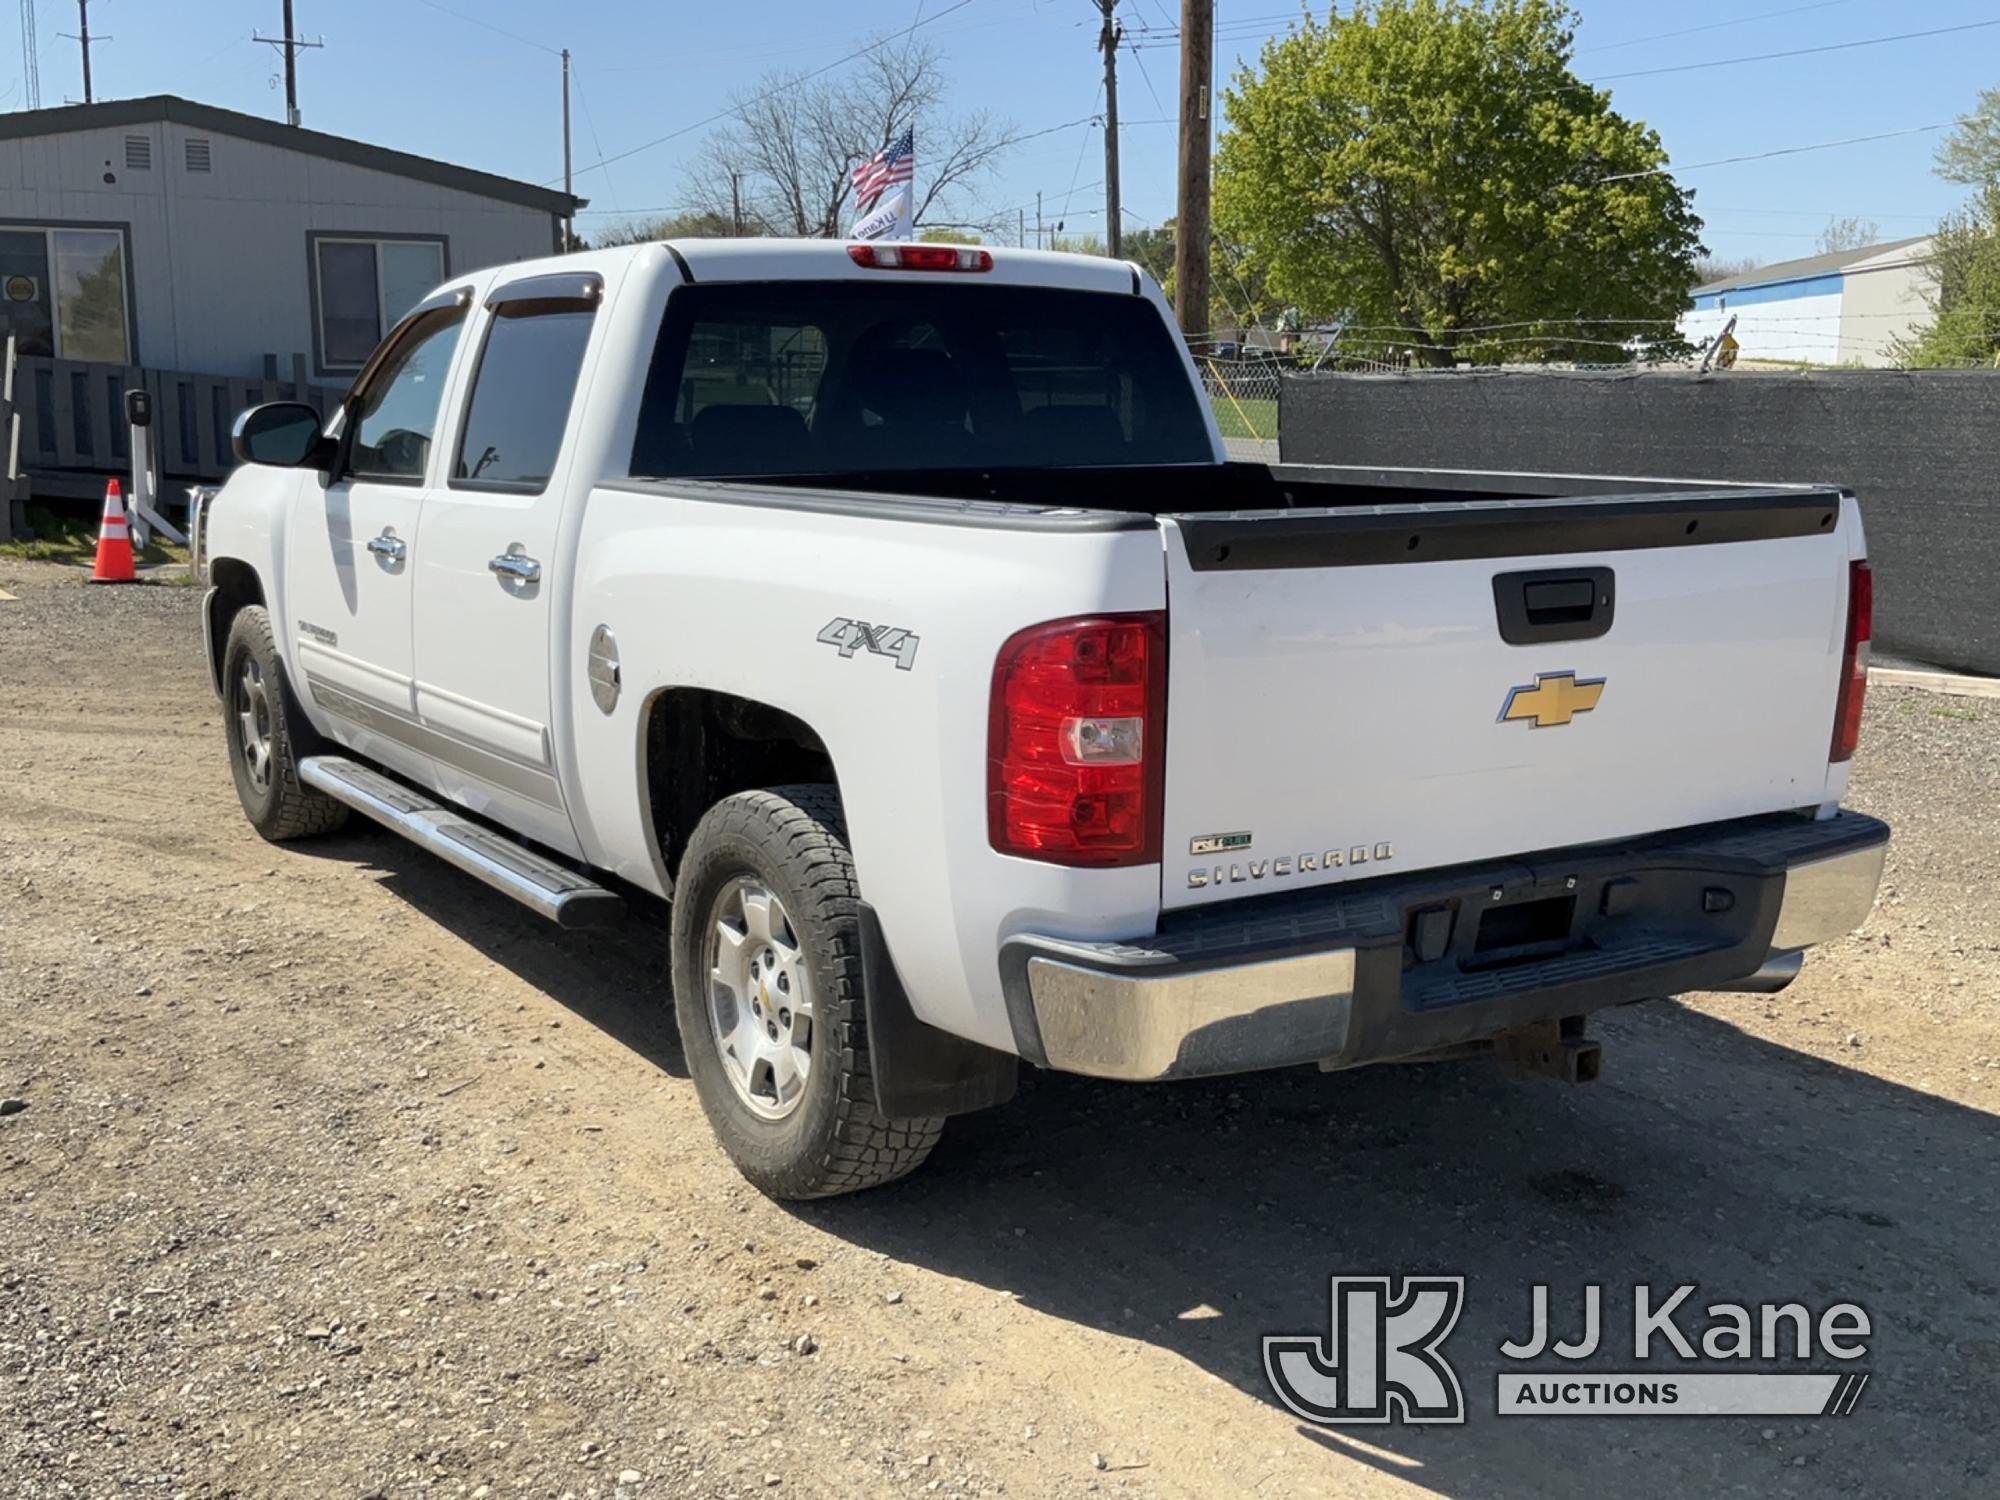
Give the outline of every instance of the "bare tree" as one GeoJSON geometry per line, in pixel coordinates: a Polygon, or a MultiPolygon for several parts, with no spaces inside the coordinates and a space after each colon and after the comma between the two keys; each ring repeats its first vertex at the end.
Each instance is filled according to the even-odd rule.
{"type": "Polygon", "coordinates": [[[600,249],[677,238],[705,238],[729,236],[734,230],[728,215],[696,211],[651,218],[630,218],[601,225],[580,241],[577,248],[600,249]]]}
{"type": "Polygon", "coordinates": [[[1862,248],[1876,243],[1880,237],[1880,225],[1874,221],[1849,216],[1840,218],[1831,218],[1818,237],[1817,246],[1818,253],[1831,253],[1862,248]]]}
{"type": "Polygon", "coordinates": [[[913,219],[920,224],[931,209],[945,210],[994,165],[1010,143],[1011,129],[983,110],[955,116],[943,108],[948,89],[939,52],[922,40],[872,49],[848,71],[820,77],[775,72],[733,98],[733,119],[707,139],[688,177],[689,197],[704,212],[728,222],[740,214],[750,232],[820,238],[840,236],[852,192],[851,171],[908,128],[915,129],[917,160],[913,219]]]}

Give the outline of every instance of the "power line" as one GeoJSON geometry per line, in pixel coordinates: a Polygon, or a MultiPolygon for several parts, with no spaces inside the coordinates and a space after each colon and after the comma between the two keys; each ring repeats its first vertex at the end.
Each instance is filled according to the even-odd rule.
{"type": "Polygon", "coordinates": [[[1573,55],[1580,56],[1589,53],[1620,49],[1720,29],[1852,3],[1854,0],[1814,0],[1814,3],[1779,9],[1707,24],[1576,49],[1573,55]]]}
{"type": "MultiPolygon", "coordinates": [[[[1076,190],[1076,179],[1080,174],[1081,162],[1088,145],[1087,135],[1080,146],[1068,189],[1065,194],[1061,211],[1066,215],[1076,190]]],[[[1103,93],[1103,87],[1101,81],[1098,92],[1093,101],[1093,110],[1103,93]]]]}
{"type": "Polygon", "coordinates": [[[1715,205],[1704,208],[1697,204],[1697,212],[1704,216],[1721,213],[1832,219],[1841,217],[1851,212],[1863,220],[1910,219],[1934,222],[1941,216],[1935,213],[1918,213],[1877,211],[1784,209],[1763,207],[1753,208],[1730,205],[1715,205]]]}
{"type": "Polygon", "coordinates": [[[1677,174],[1699,169],[1817,151],[1941,130],[1961,122],[1965,117],[1958,117],[1949,121],[1839,140],[1773,150],[1676,166],[1664,166],[1643,171],[1615,174],[1595,179],[1596,185],[1660,175],[1677,174]]]}
{"type": "MultiPolygon", "coordinates": [[[[957,2],[896,32],[857,49],[820,67],[786,79],[781,83],[704,118],[628,149],[600,159],[577,169],[580,173],[593,171],[651,149],[733,116],[745,107],[796,88],[799,84],[843,66],[969,6],[974,0],[957,0],[957,2]]],[[[423,0],[429,5],[435,0],[423,0]]],[[[552,180],[542,185],[554,185],[552,180]]]]}
{"type": "Polygon", "coordinates": [[[457,10],[433,0],[418,0],[419,3],[433,10],[492,32],[551,55],[559,55],[561,50],[506,29],[480,17],[457,10]]]}
{"type": "Polygon", "coordinates": [[[1678,73],[1869,47],[1908,40],[1954,34],[2000,26],[2000,18],[1874,38],[1766,53],[1603,75],[1584,81],[1592,84],[1678,73]]]}

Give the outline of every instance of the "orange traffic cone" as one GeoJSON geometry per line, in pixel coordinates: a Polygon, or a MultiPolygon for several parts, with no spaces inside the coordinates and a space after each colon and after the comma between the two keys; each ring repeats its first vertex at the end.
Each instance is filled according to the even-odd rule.
{"type": "Polygon", "coordinates": [[[107,486],[91,583],[116,583],[136,581],[134,558],[120,484],[114,478],[107,486]]]}

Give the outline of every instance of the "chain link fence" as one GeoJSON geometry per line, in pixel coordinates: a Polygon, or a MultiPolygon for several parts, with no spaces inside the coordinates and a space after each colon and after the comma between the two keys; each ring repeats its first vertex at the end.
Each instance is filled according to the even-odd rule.
{"type": "Polygon", "coordinates": [[[1195,348],[1192,352],[1230,458],[1243,461],[1276,462],[1278,457],[1280,371],[1288,363],[1275,359],[1225,357],[1195,348]]]}

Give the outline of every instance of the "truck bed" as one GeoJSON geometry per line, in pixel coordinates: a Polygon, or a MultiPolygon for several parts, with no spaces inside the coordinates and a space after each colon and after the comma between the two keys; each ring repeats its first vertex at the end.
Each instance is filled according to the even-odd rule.
{"type": "Polygon", "coordinates": [[[688,485],[715,486],[727,491],[795,490],[842,497],[885,496],[997,503],[1043,511],[1080,510],[1146,516],[1459,505],[1474,502],[1577,501],[1598,509],[1621,500],[1657,500],[1664,496],[1701,497],[1715,508],[1757,509],[1769,502],[1804,505],[1837,503],[1838,491],[1824,487],[1652,478],[1233,462],[1224,464],[1075,468],[911,469],[720,478],[682,477],[653,481],[673,490],[688,485]]]}

